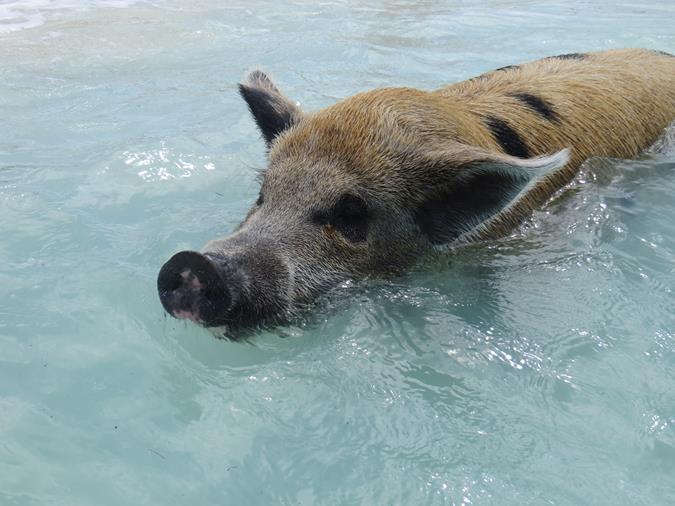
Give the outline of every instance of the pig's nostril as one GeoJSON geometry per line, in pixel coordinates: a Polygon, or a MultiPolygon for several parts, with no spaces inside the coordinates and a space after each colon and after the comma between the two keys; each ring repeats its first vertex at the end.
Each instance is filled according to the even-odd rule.
{"type": "Polygon", "coordinates": [[[165,289],[168,292],[172,292],[178,289],[182,286],[183,282],[183,278],[179,275],[175,274],[168,279],[166,284],[165,289]]]}

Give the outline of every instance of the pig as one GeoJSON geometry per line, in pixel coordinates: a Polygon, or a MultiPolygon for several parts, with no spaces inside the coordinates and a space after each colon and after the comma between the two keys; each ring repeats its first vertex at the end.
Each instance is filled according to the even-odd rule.
{"type": "Polygon", "coordinates": [[[317,112],[307,113],[283,94],[263,71],[253,70],[238,87],[265,141],[268,163],[257,200],[239,226],[230,235],[210,241],[201,251],[179,251],[162,266],[156,283],[162,305],[169,314],[221,331],[285,322],[325,292],[343,281],[400,274],[431,252],[507,236],[536,209],[572,180],[583,161],[591,157],[633,158],[655,141],[675,115],[675,56],[647,49],[617,49],[598,52],[564,54],[495,70],[462,82],[429,92],[405,87],[377,89],[358,94],[317,112]]]}

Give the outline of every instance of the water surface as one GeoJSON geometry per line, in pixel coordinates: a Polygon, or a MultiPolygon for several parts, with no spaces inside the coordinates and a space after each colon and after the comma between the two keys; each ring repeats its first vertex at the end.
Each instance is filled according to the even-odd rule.
{"type": "Polygon", "coordinates": [[[672,143],[635,161],[596,160],[585,168],[570,190],[557,197],[512,237],[491,245],[464,249],[399,279],[340,287],[340,305],[323,307],[311,320],[260,334],[247,344],[217,341],[202,329],[165,317],[155,292],[156,271],[175,250],[197,247],[235,227],[257,195],[256,169],[264,165],[264,146],[235,88],[246,69],[260,64],[277,78],[285,92],[311,110],[375,86],[406,85],[429,89],[505,65],[554,54],[638,45],[675,53],[675,5],[667,2],[503,1],[348,2],[148,1],[0,1],[0,404],[0,503],[9,505],[362,504],[673,504],[675,500],[675,152],[672,143]]]}

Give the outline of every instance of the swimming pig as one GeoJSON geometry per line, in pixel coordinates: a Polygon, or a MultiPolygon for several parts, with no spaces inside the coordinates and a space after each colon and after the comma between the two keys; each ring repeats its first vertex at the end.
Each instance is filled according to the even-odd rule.
{"type": "Polygon", "coordinates": [[[159,296],[166,311],[176,318],[187,318],[207,327],[241,327],[283,319],[327,289],[345,280],[402,272],[431,250],[502,237],[573,178],[582,161],[592,156],[629,158],[652,144],[675,115],[675,56],[651,50],[626,49],[555,56],[520,65],[504,67],[469,80],[430,92],[407,88],[387,88],[361,93],[315,113],[306,113],[284,95],[262,71],[251,71],[239,88],[263,136],[268,150],[268,162],[259,197],[239,226],[231,235],[211,241],[201,251],[179,251],[162,267],[158,279],[159,296]]]}

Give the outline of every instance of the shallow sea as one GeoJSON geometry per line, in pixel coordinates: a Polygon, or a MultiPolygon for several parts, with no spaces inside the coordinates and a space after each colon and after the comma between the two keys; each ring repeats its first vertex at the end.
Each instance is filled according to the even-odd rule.
{"type": "Polygon", "coordinates": [[[510,238],[489,245],[467,248],[398,279],[342,286],[341,304],[325,305],[305,322],[261,333],[243,344],[217,340],[199,328],[165,317],[155,292],[156,272],[173,251],[200,246],[235,227],[257,195],[256,169],[264,165],[264,148],[235,86],[246,70],[259,64],[274,75],[286,93],[312,110],[359,91],[384,85],[407,85],[430,89],[495,68],[547,55],[614,47],[641,46],[675,52],[675,3],[652,1],[291,1],[0,1],[0,505],[338,505],[675,504],[675,150],[673,141],[636,161],[594,160],[575,181],[510,238]]]}

